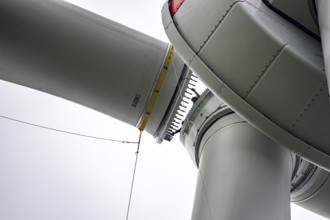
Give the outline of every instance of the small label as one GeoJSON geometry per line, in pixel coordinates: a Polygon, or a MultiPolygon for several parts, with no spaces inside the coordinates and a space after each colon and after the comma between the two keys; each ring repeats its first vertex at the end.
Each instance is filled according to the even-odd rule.
{"type": "Polygon", "coordinates": [[[140,101],[141,95],[142,94],[135,94],[135,96],[131,105],[133,107],[137,107],[138,102],[140,101]]]}

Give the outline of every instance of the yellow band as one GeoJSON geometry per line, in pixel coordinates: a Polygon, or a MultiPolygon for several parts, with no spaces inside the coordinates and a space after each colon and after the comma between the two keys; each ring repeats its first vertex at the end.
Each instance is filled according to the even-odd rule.
{"type": "Polygon", "coordinates": [[[159,76],[158,80],[154,89],[152,93],[150,101],[146,111],[141,121],[138,126],[139,130],[143,131],[145,128],[149,119],[151,113],[156,101],[161,87],[164,81],[170,63],[173,56],[174,50],[173,46],[170,46],[168,53],[161,72],[159,76]]]}

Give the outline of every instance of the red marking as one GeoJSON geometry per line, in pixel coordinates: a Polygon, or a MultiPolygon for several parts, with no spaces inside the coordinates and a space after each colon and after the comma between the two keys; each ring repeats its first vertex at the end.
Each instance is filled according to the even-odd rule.
{"type": "Polygon", "coordinates": [[[182,4],[185,0],[170,0],[169,4],[169,8],[171,16],[173,17],[174,15],[178,10],[182,4]]]}

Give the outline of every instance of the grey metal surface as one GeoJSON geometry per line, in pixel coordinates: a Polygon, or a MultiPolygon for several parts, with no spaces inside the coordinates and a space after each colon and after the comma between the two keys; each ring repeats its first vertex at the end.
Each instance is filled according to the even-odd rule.
{"type": "Polygon", "coordinates": [[[297,175],[303,175],[307,177],[306,181],[303,181],[301,185],[291,193],[291,201],[295,204],[309,210],[322,216],[326,218],[330,218],[330,211],[329,207],[330,195],[330,173],[320,168],[316,167],[312,169],[310,173],[308,173],[308,166],[307,169],[301,170],[302,174],[298,173],[297,175]]]}
{"type": "Polygon", "coordinates": [[[144,109],[155,81],[161,69],[167,50],[167,44],[92,13],[62,1],[42,0],[2,0],[0,4],[0,79],[23,85],[73,101],[109,115],[132,125],[136,125],[144,109]]]}
{"type": "Polygon", "coordinates": [[[168,55],[168,44],[80,8],[64,1],[52,0],[1,0],[0,5],[0,79],[26,86],[67,99],[108,115],[131,125],[137,126],[151,102],[156,102],[150,116],[146,129],[153,136],[158,130],[176,90],[179,80],[185,69],[181,59],[174,51],[163,85],[160,89],[157,100],[151,100],[152,92],[164,66],[165,60],[168,55]]]}
{"type": "Polygon", "coordinates": [[[322,47],[323,51],[323,55],[325,62],[325,70],[326,72],[328,85],[330,85],[330,34],[330,1],[326,0],[315,0],[317,11],[319,27],[321,34],[322,47]]]}
{"type": "MultiPolygon", "coordinates": [[[[256,137],[245,131],[236,131],[235,137],[228,131],[228,127],[240,126],[246,122],[237,116],[213,94],[207,89],[195,103],[187,116],[181,132],[180,137],[182,143],[188,151],[192,159],[197,166],[202,169],[203,163],[210,163],[215,164],[213,170],[219,169],[222,174],[222,169],[226,169],[226,172],[236,172],[232,170],[238,169],[236,165],[223,165],[224,161],[228,161],[233,156],[229,149],[226,152],[216,153],[220,149],[229,147],[227,142],[222,140],[232,137],[233,143],[239,142],[242,143],[249,143],[249,141],[254,140],[260,145],[263,139],[253,139],[256,137]],[[219,148],[215,150],[208,156],[203,155],[204,147],[211,147],[207,145],[211,139],[216,139],[211,142],[219,148]],[[219,156],[215,159],[215,155],[219,156]],[[217,162],[212,160],[218,160],[217,162]]],[[[290,183],[285,190],[290,192],[291,202],[318,214],[328,218],[330,214],[329,208],[330,195],[329,191],[330,187],[330,176],[328,172],[307,161],[292,154],[292,164],[289,169],[290,177],[290,183]]],[[[212,170],[210,175],[208,170],[204,170],[205,174],[198,176],[200,182],[197,188],[196,201],[198,208],[193,212],[197,219],[208,219],[208,210],[211,210],[207,199],[222,190],[222,187],[226,187],[226,175],[217,177],[219,174],[212,170]],[[203,181],[214,181],[218,188],[214,187],[208,193],[204,192],[203,186],[203,181]],[[205,175],[213,180],[202,180],[205,175]]],[[[243,190],[247,186],[243,185],[238,185],[237,191],[243,190]]],[[[241,149],[237,149],[242,155],[247,150],[245,147],[241,149]]],[[[272,150],[268,145],[264,145],[265,151],[272,150]]],[[[260,176],[259,182],[264,181],[264,176],[260,176]]],[[[274,144],[280,150],[282,146],[274,144]]],[[[236,149],[236,145],[229,145],[236,149]]],[[[270,189],[270,193],[277,193],[270,189]]],[[[220,205],[222,200],[216,201],[220,205]]],[[[237,160],[236,158],[231,160],[237,160]]]]}
{"type": "Polygon", "coordinates": [[[183,73],[179,79],[175,94],[172,98],[170,105],[166,107],[167,109],[166,114],[163,119],[161,124],[160,124],[156,134],[156,141],[160,143],[163,140],[171,141],[176,133],[180,131],[182,124],[185,119],[185,117],[191,106],[190,105],[191,99],[194,95],[191,93],[191,89],[195,89],[197,77],[193,75],[190,69],[186,66],[186,71],[183,71],[183,73]]]}
{"type": "Polygon", "coordinates": [[[312,33],[316,36],[320,36],[319,29],[317,19],[316,11],[314,3],[315,0],[289,0],[291,1],[283,0],[264,0],[262,1],[268,3],[271,8],[276,12],[280,14],[286,18],[299,25],[312,33]]]}
{"type": "Polygon", "coordinates": [[[316,40],[271,10],[259,0],[235,1],[226,0],[218,1],[208,1],[214,6],[195,16],[184,10],[185,7],[200,8],[200,3],[193,0],[186,0],[172,19],[166,2],[163,9],[163,22],[168,37],[184,60],[206,85],[231,108],[246,120],[265,134],[277,141],[299,155],[326,169],[330,170],[330,138],[328,134],[330,130],[330,103],[328,99],[328,91],[321,46],[320,42],[316,40]],[[211,23],[216,25],[202,32],[195,32],[191,25],[199,26],[205,24],[208,28],[211,23]],[[217,10],[221,5],[226,9],[220,17],[208,10],[217,10]],[[204,36],[198,39],[195,35],[204,36]]]}
{"type": "Polygon", "coordinates": [[[276,143],[261,133],[235,114],[231,114],[221,118],[210,127],[203,136],[200,149],[200,157],[199,172],[192,219],[217,219],[254,220],[258,219],[279,220],[290,220],[290,183],[293,164],[293,159],[289,151],[285,148],[276,143]]]}
{"type": "Polygon", "coordinates": [[[150,93],[161,69],[167,52],[167,44],[92,13],[62,1],[40,0],[17,1],[3,0],[0,5],[0,79],[16,83],[58,96],[86,106],[135,126],[142,114],[148,101],[150,93]]]}
{"type": "Polygon", "coordinates": [[[182,127],[180,134],[180,140],[181,142],[187,150],[192,160],[196,166],[199,166],[199,150],[201,140],[204,134],[209,127],[216,121],[220,118],[228,114],[230,114],[234,112],[230,109],[216,97],[213,93],[207,90],[202,93],[199,98],[195,103],[187,115],[182,127]]]}
{"type": "Polygon", "coordinates": [[[297,194],[301,194],[301,188],[308,184],[311,178],[314,174],[319,168],[315,165],[299,157],[296,157],[295,166],[295,168],[292,174],[291,187],[291,198],[295,198],[297,194]]]}
{"type": "Polygon", "coordinates": [[[175,114],[177,110],[176,102],[180,102],[184,93],[186,89],[186,84],[188,84],[191,73],[191,72],[182,61],[179,55],[174,51],[169,67],[168,67],[166,76],[161,88],[160,92],[155,102],[155,105],[152,111],[148,122],[146,126],[145,130],[154,136],[157,142],[160,143],[164,140],[167,133],[173,120],[175,114]],[[184,80],[187,78],[188,80],[184,80]]]}
{"type": "Polygon", "coordinates": [[[198,51],[202,48],[202,43],[206,41],[209,35],[209,31],[213,29],[217,26],[218,22],[227,12],[228,8],[233,4],[239,0],[233,0],[227,1],[222,4],[214,4],[212,0],[204,0],[202,4],[199,0],[186,0],[181,6],[178,11],[174,16],[178,30],[187,41],[187,42],[191,47],[194,51],[198,51]],[[194,34],[191,33],[193,29],[194,34]],[[202,17],[204,19],[198,19],[202,17]]]}

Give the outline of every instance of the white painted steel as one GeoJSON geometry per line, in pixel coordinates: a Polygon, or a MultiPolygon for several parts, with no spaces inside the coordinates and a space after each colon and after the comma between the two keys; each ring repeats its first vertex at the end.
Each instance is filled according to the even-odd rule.
{"type": "MultiPolygon", "coordinates": [[[[51,0],[0,0],[0,79],[26,86],[67,99],[108,115],[131,125],[136,126],[149,105],[151,94],[162,69],[167,55],[168,45],[158,40],[114,22],[63,1],[51,0]]],[[[184,64],[178,56],[174,53],[164,81],[165,86],[161,89],[153,111],[150,117],[146,130],[153,135],[156,131],[163,117],[172,98],[182,72],[184,64]]]]}
{"type": "Polygon", "coordinates": [[[207,130],[202,139],[200,146],[200,155],[199,172],[194,205],[192,219],[229,220],[233,219],[238,220],[290,220],[290,183],[293,164],[292,156],[288,150],[273,141],[261,133],[235,114],[230,114],[218,120],[207,130]]]}
{"type": "Polygon", "coordinates": [[[199,152],[198,154],[201,139],[202,139],[204,133],[208,128],[211,125],[219,118],[223,117],[223,116],[234,112],[230,109],[223,103],[213,93],[207,90],[202,93],[199,98],[195,103],[187,115],[182,127],[180,135],[180,140],[183,145],[187,150],[192,160],[197,167],[199,163],[199,152]]]}
{"type": "Polygon", "coordinates": [[[330,170],[330,109],[330,103],[328,99],[328,91],[321,46],[320,42],[304,32],[264,5],[261,0],[248,0],[244,1],[226,0],[208,0],[205,4],[195,0],[185,0],[172,19],[166,2],[163,9],[163,22],[167,35],[183,59],[213,93],[219,97],[231,108],[259,130],[295,153],[324,168],[330,170]]]}
{"type": "Polygon", "coordinates": [[[326,72],[328,85],[330,85],[330,1],[328,0],[315,0],[315,2],[317,10],[319,26],[320,31],[321,35],[322,47],[323,51],[323,55],[325,62],[325,70],[326,72]]]}
{"type": "Polygon", "coordinates": [[[298,189],[291,193],[291,201],[295,204],[309,210],[322,216],[330,219],[330,211],[329,207],[330,195],[330,173],[320,168],[316,168],[313,172],[311,177],[309,177],[308,181],[298,188],[298,189]]]}
{"type": "MultiPolygon", "coordinates": [[[[233,214],[227,218],[219,214],[213,214],[221,210],[222,215],[227,215],[226,211],[237,210],[241,210],[240,207],[234,207],[227,208],[228,204],[223,205],[226,201],[232,205],[238,204],[242,205],[244,198],[236,198],[236,191],[241,195],[245,195],[245,190],[247,190],[249,185],[238,184],[245,181],[252,182],[252,180],[246,179],[235,181],[231,181],[231,177],[245,176],[249,173],[248,177],[252,176],[261,180],[254,179],[254,184],[261,184],[273,171],[259,176],[253,173],[244,171],[247,165],[241,165],[241,161],[249,160],[255,167],[259,166],[262,172],[267,172],[261,168],[265,164],[260,164],[256,165],[257,158],[261,155],[270,157],[274,152],[274,148],[284,149],[282,147],[260,133],[249,125],[225,105],[212,93],[207,89],[195,103],[188,114],[181,130],[180,139],[196,165],[200,169],[199,182],[196,192],[195,210],[193,215],[195,219],[217,219],[241,219],[233,214]],[[233,198],[228,198],[222,194],[232,192],[233,198]],[[251,146],[260,148],[260,152],[251,146]],[[228,189],[230,192],[222,192],[228,189]],[[208,190],[206,193],[205,184],[208,190]],[[249,143],[254,143],[254,145],[249,145],[249,143]],[[243,155],[247,157],[242,159],[243,155]],[[212,149],[205,151],[205,149],[212,149]]],[[[286,192],[290,192],[291,202],[325,217],[330,218],[329,202],[330,200],[330,176],[328,172],[307,161],[292,154],[292,163],[288,168],[290,177],[286,177],[290,184],[283,188],[286,192]]],[[[272,188],[265,194],[272,198],[277,198],[269,193],[274,193],[272,183],[267,183],[272,188]]],[[[252,191],[256,194],[252,195],[249,202],[254,202],[253,198],[261,192],[252,191]]],[[[253,207],[257,210],[266,208],[264,205],[259,204],[259,206],[253,207]]],[[[269,181],[278,181],[278,176],[269,181]]],[[[285,155],[282,159],[286,162],[285,155]]],[[[260,172],[259,168],[255,168],[260,172]]],[[[268,162],[272,160],[267,159],[268,162]]]]}
{"type": "Polygon", "coordinates": [[[291,1],[283,0],[263,0],[263,2],[266,2],[279,13],[281,13],[289,19],[293,19],[291,20],[296,23],[302,27],[305,28],[317,36],[319,36],[320,35],[318,26],[317,22],[317,18],[316,11],[314,5],[314,0],[289,0],[291,1]]]}

